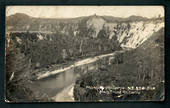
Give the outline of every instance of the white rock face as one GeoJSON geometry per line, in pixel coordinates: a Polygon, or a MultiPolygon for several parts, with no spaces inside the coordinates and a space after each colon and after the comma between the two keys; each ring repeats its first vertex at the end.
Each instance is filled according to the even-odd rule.
{"type": "Polygon", "coordinates": [[[104,28],[105,26],[106,30],[107,28],[110,34],[109,35],[109,39],[110,39],[114,38],[112,37],[117,35],[115,33],[117,32],[117,28],[118,24],[116,23],[105,23],[104,28]]]}
{"type": "Polygon", "coordinates": [[[87,23],[87,28],[93,29],[95,32],[93,33],[93,37],[97,37],[97,36],[99,32],[103,27],[103,25],[104,25],[106,21],[103,19],[99,17],[95,16],[91,18],[87,21],[86,25],[87,23]]]}
{"type": "Polygon", "coordinates": [[[22,43],[22,40],[18,37],[16,37],[17,42],[20,44],[22,43]]]}
{"type": "MultiPolygon", "coordinates": [[[[89,32],[86,33],[82,32],[89,37],[97,38],[100,31],[103,30],[105,31],[107,35],[105,36],[109,39],[117,39],[121,45],[122,48],[135,48],[139,46],[140,45],[151,36],[152,36],[153,33],[159,31],[163,26],[164,28],[164,21],[160,19],[151,19],[139,21],[135,21],[127,22],[129,21],[119,22],[107,22],[106,20],[99,16],[94,15],[94,16],[89,17],[84,26],[86,26],[89,31],[89,32]],[[114,37],[116,38],[113,38],[114,37]]],[[[81,30],[83,29],[79,28],[78,24],[64,24],[63,27],[64,25],[63,29],[59,30],[59,31],[61,34],[70,35],[70,33],[73,33],[73,36],[78,36],[81,32],[81,30]]],[[[40,34],[37,35],[37,36],[39,40],[43,40],[47,38],[44,35],[40,34]]],[[[17,39],[17,42],[21,44],[23,42],[19,39],[17,39]]],[[[59,24],[57,27],[58,29],[61,28],[59,24]]],[[[51,38],[50,39],[51,41],[51,38]]]]}
{"type": "MultiPolygon", "coordinates": [[[[153,22],[149,22],[143,23],[145,22],[130,23],[131,27],[133,27],[129,30],[128,34],[124,34],[121,36],[120,37],[126,38],[124,37],[129,37],[129,38],[126,43],[121,44],[122,48],[124,46],[134,48],[138,47],[140,45],[151,36],[152,36],[153,33],[158,31],[159,30],[163,27],[164,27],[164,23],[163,22],[161,23],[156,24],[152,21],[153,22]],[[134,34],[132,35],[129,34],[134,34]]],[[[117,39],[119,40],[120,43],[122,40],[117,39]]]]}
{"type": "Polygon", "coordinates": [[[139,46],[140,45],[151,36],[152,36],[153,33],[158,31],[159,30],[163,27],[164,27],[164,22],[158,19],[152,20],[143,21],[125,22],[120,22],[108,23],[102,18],[97,16],[93,16],[88,20],[86,24],[88,29],[92,29],[94,32],[92,33],[92,37],[97,38],[98,34],[102,29],[106,29],[107,31],[108,37],[109,35],[108,39],[112,39],[115,35],[117,38],[117,39],[121,45],[121,47],[126,47],[135,48],[139,46]]]}
{"type": "Polygon", "coordinates": [[[139,46],[140,45],[151,36],[152,36],[153,33],[158,31],[159,30],[163,27],[164,27],[164,22],[159,21],[159,22],[153,20],[151,21],[141,21],[137,22],[123,23],[106,23],[105,26],[109,31],[110,32],[109,34],[109,38],[110,40],[113,36],[117,36],[117,40],[121,43],[121,47],[126,47],[135,48],[139,46]]]}
{"type": "Polygon", "coordinates": [[[40,39],[38,40],[43,40],[45,38],[40,34],[39,34],[36,36],[40,39]]]}

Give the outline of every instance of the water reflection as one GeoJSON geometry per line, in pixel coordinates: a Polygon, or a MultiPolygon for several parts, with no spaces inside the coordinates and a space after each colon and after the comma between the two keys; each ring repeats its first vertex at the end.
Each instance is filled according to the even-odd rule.
{"type": "Polygon", "coordinates": [[[62,90],[70,85],[71,85],[76,81],[76,77],[77,78],[84,74],[89,70],[97,69],[96,66],[97,66],[96,63],[92,63],[88,64],[77,67],[74,68],[74,67],[61,73],[59,73],[55,75],[35,81],[32,86],[35,90],[36,89],[40,90],[45,93],[51,97],[56,95],[58,93],[62,91],[62,90]]]}

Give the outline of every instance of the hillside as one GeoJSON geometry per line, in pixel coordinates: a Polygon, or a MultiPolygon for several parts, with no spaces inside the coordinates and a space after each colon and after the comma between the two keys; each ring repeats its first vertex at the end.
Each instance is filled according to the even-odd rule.
{"type": "MultiPolygon", "coordinates": [[[[31,88],[24,86],[24,83],[35,80],[38,75],[47,71],[56,69],[59,67],[63,67],[75,62],[75,61],[104,54],[113,53],[117,51],[124,50],[127,52],[123,54],[116,53],[115,57],[104,59],[98,62],[99,69],[98,71],[90,72],[77,80],[77,89],[75,88],[75,98],[79,101],[77,94],[76,94],[79,89],[79,83],[83,82],[86,85],[91,84],[104,85],[113,84],[119,86],[125,86],[135,84],[140,84],[136,86],[149,85],[153,82],[158,85],[163,78],[162,69],[162,58],[164,57],[163,53],[164,47],[162,41],[164,40],[159,36],[163,36],[164,18],[154,18],[150,19],[138,16],[131,16],[127,18],[121,18],[110,16],[102,16],[94,15],[83,17],[60,19],[35,18],[21,13],[17,13],[6,18],[6,60],[7,84],[8,89],[7,94],[16,94],[16,95],[23,94],[27,100],[38,99],[32,95],[29,98],[31,88]],[[132,49],[134,50],[126,51],[128,49],[132,49]],[[89,79],[87,83],[85,79],[89,79]]],[[[12,100],[13,100],[13,97],[7,97],[12,100]]],[[[98,99],[94,96],[96,100],[100,99],[100,95],[98,99]]],[[[113,99],[108,96],[108,100],[113,99]]],[[[89,100],[87,97],[83,100],[89,100]]]]}
{"type": "Polygon", "coordinates": [[[89,71],[84,75],[78,79],[77,78],[76,85],[74,91],[74,95],[76,100],[79,101],[107,101],[128,100],[152,100],[156,101],[162,99],[160,100],[164,100],[164,97],[162,97],[164,93],[164,80],[164,36],[164,32],[163,27],[162,29],[157,32],[156,32],[147,40],[137,48],[133,50],[128,51],[123,54],[118,54],[115,59],[111,60],[111,64],[106,61],[101,61],[97,64],[100,64],[98,70],[96,71],[89,71]],[[155,87],[155,91],[149,90],[144,90],[139,93],[141,94],[117,94],[113,92],[111,92],[107,93],[107,89],[106,89],[105,93],[101,93],[97,90],[93,89],[87,89],[88,86],[93,87],[133,87],[155,87]]]}
{"type": "Polygon", "coordinates": [[[108,39],[113,39],[111,38],[118,40],[121,45],[121,47],[126,47],[135,48],[137,47],[150,37],[153,33],[158,31],[160,28],[164,27],[163,20],[164,22],[164,18],[154,18],[150,19],[138,16],[131,16],[127,18],[119,18],[111,16],[99,16],[95,15],[84,17],[73,18],[61,19],[50,19],[36,18],[30,17],[24,14],[18,13],[17,14],[10,16],[6,17],[7,32],[13,31],[18,32],[26,31],[31,32],[45,32],[60,33],[66,35],[70,35],[71,37],[75,36],[86,37],[96,38],[100,36],[101,37],[102,36],[108,39]]]}

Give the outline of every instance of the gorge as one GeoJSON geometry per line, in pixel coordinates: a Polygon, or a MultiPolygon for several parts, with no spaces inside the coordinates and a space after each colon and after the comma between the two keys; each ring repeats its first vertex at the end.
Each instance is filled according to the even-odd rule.
{"type": "Polygon", "coordinates": [[[149,100],[147,99],[159,100],[159,94],[164,94],[164,87],[162,83],[164,79],[164,17],[151,18],[147,18],[139,16],[131,16],[127,18],[122,18],[110,16],[102,16],[94,15],[82,17],[62,19],[36,18],[21,13],[17,13],[6,18],[6,64],[7,86],[8,90],[7,93],[7,97],[9,100],[20,101],[24,99],[26,101],[52,101],[51,99],[55,97],[55,95],[71,85],[75,85],[72,89],[75,101],[98,101],[127,100],[149,100]],[[92,90],[87,90],[85,86],[114,86],[112,85],[121,86],[156,86],[156,92],[149,91],[143,92],[142,90],[142,95],[138,96],[133,96],[121,95],[119,99],[117,94],[100,94],[96,91],[92,90]],[[13,73],[14,78],[10,79],[13,73]],[[26,88],[25,84],[29,84],[26,88]],[[20,93],[24,96],[19,96],[20,93]],[[45,95],[41,96],[41,94],[47,94],[45,95]]]}

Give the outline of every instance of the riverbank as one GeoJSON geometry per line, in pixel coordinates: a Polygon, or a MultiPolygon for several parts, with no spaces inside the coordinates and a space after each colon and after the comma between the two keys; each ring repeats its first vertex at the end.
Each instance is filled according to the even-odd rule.
{"type": "Polygon", "coordinates": [[[74,101],[73,94],[74,84],[78,77],[82,76],[86,70],[86,72],[89,70],[93,70],[98,67],[97,66],[95,62],[99,61],[97,60],[102,60],[106,57],[108,61],[108,58],[112,57],[117,54],[115,53],[125,52],[123,51],[115,51],[117,52],[107,54],[99,55],[100,56],[91,57],[84,59],[75,61],[72,65],[71,63],[70,66],[65,67],[65,68],[52,71],[48,71],[44,74],[41,74],[37,80],[33,81],[32,86],[33,91],[39,91],[43,92],[49,96],[53,101],[60,102],[68,101],[70,102],[74,101]]]}
{"type": "Polygon", "coordinates": [[[91,57],[81,60],[75,62],[71,64],[69,64],[71,65],[63,68],[62,66],[61,69],[59,69],[52,71],[48,71],[44,73],[39,73],[37,79],[38,80],[48,77],[52,75],[54,75],[68,70],[73,68],[87,64],[94,62],[96,62],[98,60],[108,56],[114,56],[117,52],[122,53],[125,51],[116,51],[113,53],[105,54],[97,56],[91,57]]]}
{"type": "Polygon", "coordinates": [[[121,60],[121,62],[117,62],[110,64],[109,66],[107,62],[99,66],[98,70],[94,71],[89,71],[81,77],[76,80],[74,92],[75,100],[78,101],[82,102],[86,101],[90,102],[95,101],[142,101],[150,100],[155,101],[162,101],[166,98],[164,98],[165,94],[164,83],[164,49],[163,44],[164,46],[164,41],[162,37],[164,32],[162,28],[162,30],[157,33],[156,33],[146,41],[140,46],[133,50],[127,52],[120,56],[121,60]],[[135,87],[138,89],[127,89],[125,88],[135,87]],[[145,89],[147,88],[155,88],[153,89],[145,89]]]}

